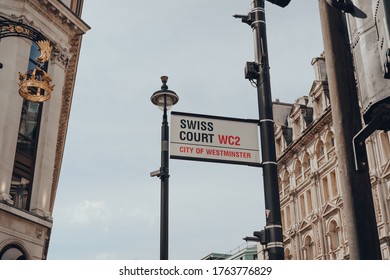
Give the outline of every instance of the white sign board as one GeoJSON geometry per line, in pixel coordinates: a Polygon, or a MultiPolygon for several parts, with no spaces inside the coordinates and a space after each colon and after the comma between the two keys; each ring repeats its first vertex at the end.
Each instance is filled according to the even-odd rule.
{"type": "Polygon", "coordinates": [[[258,121],[204,115],[175,112],[171,112],[171,119],[170,152],[172,159],[196,160],[203,161],[250,165],[260,166],[259,146],[258,121]]]}

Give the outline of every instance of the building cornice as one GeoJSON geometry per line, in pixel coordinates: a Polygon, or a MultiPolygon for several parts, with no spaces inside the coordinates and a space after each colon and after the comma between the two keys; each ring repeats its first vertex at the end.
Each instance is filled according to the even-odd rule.
{"type": "Polygon", "coordinates": [[[26,0],[26,2],[38,12],[42,15],[58,28],[68,35],[70,38],[78,35],[82,35],[90,29],[90,28],[84,21],[79,18],[61,3],[56,0],[26,0]]]}
{"type": "Polygon", "coordinates": [[[313,140],[315,136],[325,128],[332,120],[331,107],[329,106],[321,116],[321,117],[313,121],[298,138],[289,145],[281,154],[278,159],[278,165],[280,169],[281,166],[286,164],[298,153],[313,140]]]}

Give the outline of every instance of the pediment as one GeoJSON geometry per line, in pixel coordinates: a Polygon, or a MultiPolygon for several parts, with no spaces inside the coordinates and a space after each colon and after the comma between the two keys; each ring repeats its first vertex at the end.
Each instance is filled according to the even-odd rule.
{"type": "Polygon", "coordinates": [[[332,203],[327,203],[324,207],[321,212],[321,216],[326,216],[330,214],[336,210],[338,209],[336,205],[332,203]]]}
{"type": "Polygon", "coordinates": [[[303,220],[298,226],[298,231],[300,231],[300,232],[307,229],[311,227],[311,222],[310,224],[307,220],[303,220]]]}
{"type": "Polygon", "coordinates": [[[289,115],[291,119],[295,119],[295,116],[300,115],[300,113],[302,106],[301,104],[294,103],[292,107],[289,115]]]}
{"type": "Polygon", "coordinates": [[[324,81],[314,81],[311,87],[309,95],[313,98],[316,99],[324,90],[324,85],[328,83],[324,81]]]}

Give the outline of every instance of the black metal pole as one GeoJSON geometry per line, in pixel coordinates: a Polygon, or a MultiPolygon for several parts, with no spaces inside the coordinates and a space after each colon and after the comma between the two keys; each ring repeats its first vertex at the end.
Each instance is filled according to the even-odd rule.
{"type": "Polygon", "coordinates": [[[267,43],[264,0],[252,0],[252,14],[254,17],[251,23],[254,35],[255,51],[256,62],[259,66],[259,74],[257,80],[257,88],[261,143],[265,200],[266,216],[266,221],[267,245],[268,255],[270,260],[284,260],[283,239],[281,221],[280,200],[279,196],[277,167],[275,147],[274,126],[270,80],[267,43]]]}
{"type": "Polygon", "coordinates": [[[160,260],[168,260],[168,239],[169,217],[168,213],[169,209],[169,127],[167,117],[166,95],[164,96],[164,101],[163,118],[161,130],[161,173],[160,177],[161,183],[161,192],[160,231],[160,260]]]}
{"type": "Polygon", "coordinates": [[[168,90],[168,86],[166,85],[168,78],[167,76],[161,76],[162,85],[161,90],[155,91],[151,97],[151,102],[163,110],[163,117],[161,129],[161,162],[160,169],[150,173],[152,177],[158,176],[161,181],[160,224],[160,260],[168,260],[168,244],[169,240],[168,236],[169,220],[169,176],[169,127],[167,117],[167,111],[178,102],[179,98],[175,92],[171,90],[168,90]]]}
{"type": "MultiPolygon", "coordinates": [[[[350,259],[355,260],[372,260],[381,259],[381,254],[373,199],[368,169],[359,172],[355,170],[354,154],[352,144],[354,136],[361,130],[362,124],[356,87],[352,57],[345,18],[343,12],[330,6],[327,0],[319,0],[319,5],[327,71],[335,136],[341,190],[343,195],[343,215],[345,227],[347,234],[350,259]]],[[[361,146],[362,158],[367,162],[366,148],[361,146]]]]}

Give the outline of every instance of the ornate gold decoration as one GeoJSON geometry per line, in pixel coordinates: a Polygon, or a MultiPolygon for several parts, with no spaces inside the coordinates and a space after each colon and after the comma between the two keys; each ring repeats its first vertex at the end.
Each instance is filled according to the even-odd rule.
{"type": "Polygon", "coordinates": [[[39,63],[43,63],[49,60],[50,59],[51,51],[52,53],[52,48],[49,41],[38,41],[36,42],[40,49],[40,55],[37,59],[37,60],[39,63]]]}
{"type": "Polygon", "coordinates": [[[33,70],[28,71],[26,74],[21,74],[19,71],[19,81],[20,79],[19,88],[19,94],[24,98],[30,101],[35,102],[42,102],[46,101],[51,97],[51,93],[55,85],[51,85],[51,79],[50,75],[40,68],[38,67],[33,70]]]}
{"type": "MultiPolygon", "coordinates": [[[[32,102],[43,102],[48,100],[51,96],[51,92],[53,91],[54,85],[50,85],[52,80],[49,74],[44,71],[39,65],[33,70],[31,70],[24,74],[19,72],[19,94],[24,98],[32,102]]],[[[52,48],[49,41],[39,41],[36,42],[40,49],[40,55],[37,59],[37,62],[40,64],[47,62],[50,58],[52,48]]]]}

